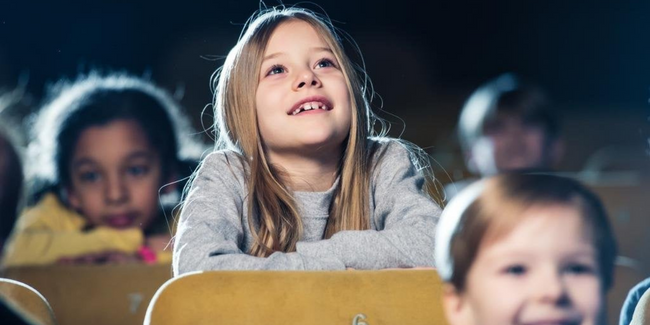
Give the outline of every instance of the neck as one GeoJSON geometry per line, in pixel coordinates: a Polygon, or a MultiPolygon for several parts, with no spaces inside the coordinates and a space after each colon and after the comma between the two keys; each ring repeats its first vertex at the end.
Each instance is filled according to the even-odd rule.
{"type": "Polygon", "coordinates": [[[294,191],[322,192],[328,190],[333,184],[336,179],[338,173],[341,154],[322,154],[311,156],[307,156],[298,152],[297,154],[268,154],[268,159],[271,164],[281,167],[283,181],[294,191]]]}

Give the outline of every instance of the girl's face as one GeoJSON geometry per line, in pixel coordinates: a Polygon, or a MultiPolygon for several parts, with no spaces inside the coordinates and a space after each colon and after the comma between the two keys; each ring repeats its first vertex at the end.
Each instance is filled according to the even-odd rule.
{"type": "Polygon", "coordinates": [[[335,154],[340,155],[342,143],[349,133],[352,116],[349,92],[343,72],[331,49],[311,25],[303,21],[295,20],[280,24],[272,34],[265,50],[256,97],[256,109],[259,130],[269,159],[273,161],[281,157],[300,156],[311,153],[324,155],[335,154]]]}
{"type": "Polygon", "coordinates": [[[578,209],[564,204],[531,208],[517,226],[508,233],[494,240],[481,243],[477,256],[468,273],[464,293],[448,292],[445,297],[445,307],[451,324],[492,324],[496,325],[519,324],[599,324],[603,302],[603,296],[596,252],[589,234],[578,209]]]}
{"type": "Polygon", "coordinates": [[[147,137],[137,122],[130,120],[115,120],[105,125],[89,127],[81,133],[72,158],[70,168],[71,185],[68,191],[70,204],[85,217],[91,226],[104,226],[121,229],[136,227],[145,229],[158,214],[158,190],[162,182],[161,162],[158,154],[150,145],[147,137]]]}

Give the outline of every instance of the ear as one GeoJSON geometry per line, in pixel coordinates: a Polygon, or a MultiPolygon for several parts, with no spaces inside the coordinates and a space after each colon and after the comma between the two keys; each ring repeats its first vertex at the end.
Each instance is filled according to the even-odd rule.
{"type": "Polygon", "coordinates": [[[445,283],[443,286],[443,306],[449,325],[472,325],[474,324],[470,307],[465,296],[449,283],[445,283]]]}

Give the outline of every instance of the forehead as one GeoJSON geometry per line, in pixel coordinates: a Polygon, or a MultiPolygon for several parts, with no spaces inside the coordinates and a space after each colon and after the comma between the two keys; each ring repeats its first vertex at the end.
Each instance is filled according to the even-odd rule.
{"type": "Polygon", "coordinates": [[[116,120],[103,125],[92,126],[82,131],[76,144],[73,156],[74,160],[86,158],[102,161],[112,161],[117,159],[121,159],[135,152],[142,152],[151,153],[152,149],[145,133],[138,123],[132,120],[116,120]]]}
{"type": "Polygon", "coordinates": [[[290,19],[279,24],[272,33],[266,48],[266,53],[279,52],[285,52],[290,49],[301,47],[327,47],[326,43],[322,35],[320,35],[312,25],[305,21],[297,19],[290,19]]]}
{"type": "Polygon", "coordinates": [[[480,245],[479,253],[502,254],[516,252],[524,252],[544,254],[553,253],[572,252],[578,250],[593,250],[593,239],[591,226],[586,222],[581,210],[577,207],[569,205],[552,204],[550,205],[534,206],[523,211],[521,216],[513,224],[501,227],[491,227],[480,245]]]}

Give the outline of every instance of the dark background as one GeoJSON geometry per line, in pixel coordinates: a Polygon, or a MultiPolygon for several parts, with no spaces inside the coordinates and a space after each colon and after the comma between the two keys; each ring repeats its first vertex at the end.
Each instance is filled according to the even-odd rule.
{"type": "MultiPolygon", "coordinates": [[[[448,170],[460,169],[458,151],[453,135],[458,110],[469,93],[481,83],[503,72],[517,72],[545,87],[562,115],[568,151],[562,169],[579,170],[599,148],[610,146],[631,146],[637,148],[639,155],[645,155],[650,70],[650,1],[493,1],[475,2],[453,1],[327,1],[317,2],[339,27],[355,38],[364,55],[368,72],[383,103],[383,110],[402,119],[383,114],[394,123],[392,135],[400,135],[424,147],[448,170]]],[[[259,1],[227,1],[204,2],[130,2],[124,1],[66,2],[0,1],[0,89],[13,89],[21,76],[28,77],[27,90],[37,104],[42,97],[47,85],[62,77],[71,78],[92,68],[125,70],[138,75],[147,74],[164,87],[182,96],[182,102],[199,128],[200,111],[211,101],[210,76],[236,41],[246,19],[261,6],[259,1]]],[[[315,3],[304,3],[306,7],[319,10],[315,3]]],[[[382,101],[373,101],[375,109],[382,107],[382,101]]],[[[266,1],[269,7],[279,2],[266,1]]],[[[211,123],[207,115],[203,122],[211,123]]]]}

